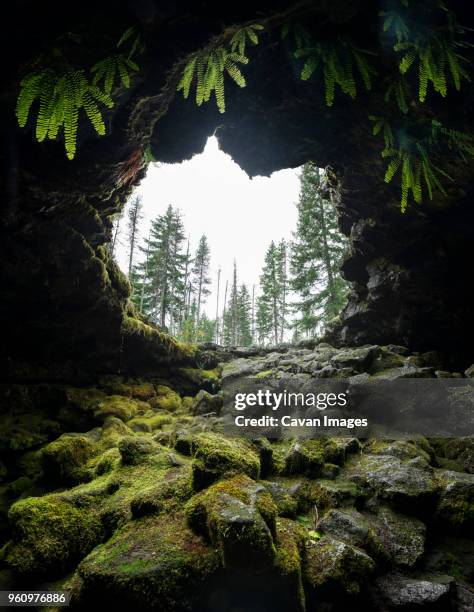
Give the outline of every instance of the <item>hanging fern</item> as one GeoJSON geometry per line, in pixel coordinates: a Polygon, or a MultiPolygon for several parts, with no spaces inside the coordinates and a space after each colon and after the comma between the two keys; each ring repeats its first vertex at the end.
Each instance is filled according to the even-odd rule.
{"type": "Polygon", "coordinates": [[[259,42],[257,32],[264,29],[262,25],[258,24],[251,24],[240,29],[233,35],[230,41],[230,50],[233,52],[238,52],[239,55],[244,56],[247,41],[256,46],[259,42]]]}
{"type": "Polygon", "coordinates": [[[376,73],[367,60],[369,52],[355,47],[348,39],[339,38],[334,42],[316,43],[309,47],[302,47],[294,51],[295,58],[307,58],[300,75],[302,80],[308,80],[319,66],[324,76],[325,90],[325,97],[327,106],[332,106],[335,94],[335,85],[339,86],[343,92],[353,98],[357,96],[357,90],[355,74],[356,70],[361,78],[367,91],[371,89],[371,77],[376,73]]]}
{"type": "Polygon", "coordinates": [[[17,100],[16,113],[19,126],[24,127],[28,120],[33,103],[38,99],[39,105],[36,121],[36,138],[40,143],[47,138],[55,140],[61,128],[63,129],[66,154],[69,159],[73,159],[76,152],[76,145],[79,111],[83,109],[97,133],[101,135],[105,135],[105,127],[99,103],[109,108],[113,107],[113,102],[110,96],[95,85],[89,83],[83,70],[72,70],[62,74],[58,74],[51,70],[47,69],[30,73],[21,80],[21,90],[17,100]]]}
{"type": "Polygon", "coordinates": [[[448,148],[464,160],[469,156],[474,156],[474,140],[472,136],[459,131],[446,128],[438,121],[430,121],[428,132],[422,139],[419,135],[410,135],[407,130],[398,130],[397,140],[390,125],[383,117],[375,116],[368,117],[374,122],[373,129],[373,135],[383,134],[385,146],[381,156],[389,160],[384,179],[387,184],[400,172],[401,190],[400,211],[405,212],[411,194],[415,203],[421,203],[423,199],[423,187],[432,201],[434,192],[439,191],[446,196],[443,184],[443,179],[454,180],[447,172],[433,162],[432,158],[448,148]]]}
{"type": "Polygon", "coordinates": [[[409,109],[408,104],[408,100],[410,96],[409,88],[406,80],[402,74],[401,78],[391,83],[387,89],[384,98],[385,101],[388,102],[394,99],[400,111],[404,114],[408,113],[409,109]]]}
{"type": "Polygon", "coordinates": [[[103,81],[104,85],[104,91],[109,94],[111,93],[116,79],[120,81],[125,88],[130,88],[130,71],[138,72],[139,68],[134,61],[120,54],[116,54],[108,57],[95,64],[90,70],[93,75],[93,84],[95,85],[103,81]]]}
{"type": "Polygon", "coordinates": [[[196,102],[198,106],[210,100],[212,92],[214,92],[218,108],[221,113],[225,113],[225,101],[224,74],[226,73],[241,87],[246,87],[246,81],[237,64],[247,64],[249,60],[246,56],[234,51],[228,51],[223,45],[213,49],[196,53],[186,65],[177,87],[177,91],[183,91],[184,98],[188,98],[192,84],[196,84],[196,102]]]}
{"type": "Polygon", "coordinates": [[[301,23],[297,21],[290,22],[284,23],[281,29],[281,39],[284,40],[291,37],[294,43],[295,49],[307,48],[312,46],[312,38],[308,31],[301,23]]]}

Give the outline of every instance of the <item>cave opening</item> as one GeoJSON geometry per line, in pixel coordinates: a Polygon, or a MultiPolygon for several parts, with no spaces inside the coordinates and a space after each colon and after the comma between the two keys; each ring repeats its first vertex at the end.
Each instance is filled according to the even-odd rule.
{"type": "MultiPolygon", "coordinates": [[[[71,595],[71,609],[86,610],[99,604],[174,612],[246,609],[317,610],[472,609],[473,443],[462,428],[472,423],[472,257],[474,181],[472,51],[468,43],[449,74],[445,54],[459,51],[458,38],[472,43],[472,19],[467,3],[399,0],[267,1],[216,8],[205,2],[166,3],[148,0],[72,5],[72,16],[59,1],[47,6],[25,0],[15,3],[8,40],[5,93],[0,99],[2,190],[1,257],[0,430],[0,587],[64,589],[71,595]],[[222,338],[225,278],[221,279],[221,332],[204,338],[183,334],[169,310],[147,312],[126,253],[111,254],[119,214],[154,171],[195,160],[215,135],[221,151],[256,185],[308,165],[325,170],[324,194],[336,193],[337,226],[348,245],[339,267],[349,293],[332,325],[297,339],[274,332],[257,348],[222,338]],[[342,436],[279,439],[264,429],[257,438],[228,435],[223,418],[230,410],[225,393],[265,387],[279,394],[291,385],[304,390],[333,383],[359,394],[366,382],[412,378],[444,387],[458,382],[464,391],[452,401],[464,414],[451,420],[457,437],[417,436],[371,439],[367,431],[345,426],[342,436]],[[436,54],[420,48],[420,29],[436,54]],[[230,56],[223,89],[221,72],[230,56]]],[[[247,254],[262,234],[249,197],[253,238],[245,238],[226,210],[226,190],[213,214],[225,228],[226,281],[232,282],[232,237],[247,254]]],[[[279,230],[293,231],[284,214],[268,209],[279,230]]],[[[160,193],[167,200],[150,215],[163,217],[174,196],[160,193]]],[[[397,407],[409,420],[413,406],[409,398],[397,407]]],[[[427,395],[423,414],[431,424],[431,395],[427,395]]],[[[173,178],[172,189],[189,179],[173,178]]],[[[184,186],[197,198],[192,181],[184,186]]]]}

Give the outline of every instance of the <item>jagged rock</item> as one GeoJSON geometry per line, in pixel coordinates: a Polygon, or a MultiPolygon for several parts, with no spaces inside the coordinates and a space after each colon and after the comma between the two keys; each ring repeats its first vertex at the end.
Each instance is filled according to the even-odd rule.
{"type": "Polygon", "coordinates": [[[129,523],[117,531],[108,542],[96,548],[79,566],[79,574],[83,582],[80,597],[82,606],[95,605],[101,602],[120,607],[142,607],[145,599],[148,609],[165,610],[192,609],[200,599],[204,581],[215,573],[219,565],[218,556],[214,550],[205,544],[201,537],[192,532],[186,525],[184,517],[177,512],[170,515],[143,518],[129,523]]]}
{"type": "Polygon", "coordinates": [[[205,390],[201,390],[196,396],[193,401],[193,404],[191,410],[193,415],[198,415],[219,414],[223,404],[223,399],[221,395],[212,395],[205,390]]]}
{"type": "Polygon", "coordinates": [[[220,482],[193,497],[186,505],[186,514],[189,526],[196,532],[208,538],[217,550],[223,566],[227,568],[241,568],[251,566],[257,569],[271,565],[276,553],[273,539],[276,535],[276,507],[266,489],[245,476],[241,475],[220,482]]]}
{"type": "Polygon", "coordinates": [[[362,487],[376,493],[382,498],[390,501],[403,510],[421,512],[428,507],[435,501],[437,494],[437,485],[429,469],[412,466],[395,457],[388,455],[362,455],[353,460],[344,472],[345,477],[358,484],[362,487]]]}
{"type": "Polygon", "coordinates": [[[448,524],[451,527],[457,529],[471,529],[474,524],[474,474],[468,474],[451,471],[437,471],[436,475],[441,487],[441,495],[436,510],[436,516],[438,520],[448,524]]]}
{"type": "Polygon", "coordinates": [[[341,591],[348,594],[355,594],[359,592],[361,586],[374,571],[375,565],[372,559],[360,549],[351,545],[328,536],[324,536],[307,547],[304,577],[309,586],[315,589],[331,590],[336,592],[341,591]]]}
{"type": "Polygon", "coordinates": [[[192,443],[193,463],[192,467],[193,473],[193,486],[196,491],[208,486],[220,476],[230,471],[240,472],[257,479],[260,469],[259,458],[255,450],[249,442],[236,438],[231,439],[211,433],[202,433],[195,436],[192,443]]]}
{"type": "Polygon", "coordinates": [[[289,449],[285,459],[285,465],[284,472],[286,475],[299,474],[303,474],[313,478],[321,474],[324,463],[324,444],[318,440],[307,440],[294,443],[289,449]]]}
{"type": "Polygon", "coordinates": [[[387,507],[381,507],[375,516],[367,515],[368,520],[375,535],[378,540],[379,546],[378,551],[392,563],[397,566],[412,567],[418,560],[424,552],[426,529],[425,525],[418,519],[399,514],[387,507]]]}
{"type": "Polygon", "coordinates": [[[375,586],[377,593],[376,597],[382,606],[388,606],[388,610],[411,610],[419,608],[436,610],[449,609],[441,606],[448,606],[449,593],[451,588],[452,579],[441,576],[437,578],[433,576],[414,578],[407,577],[395,572],[376,579],[375,586]]]}
{"type": "Polygon", "coordinates": [[[351,349],[347,349],[337,353],[331,358],[331,362],[342,368],[356,368],[358,371],[367,370],[372,362],[380,352],[380,348],[377,346],[364,347],[351,349]]]}

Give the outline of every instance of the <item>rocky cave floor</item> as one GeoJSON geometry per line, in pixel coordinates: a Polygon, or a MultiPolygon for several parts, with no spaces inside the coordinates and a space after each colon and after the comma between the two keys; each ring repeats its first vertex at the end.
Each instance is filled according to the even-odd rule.
{"type": "Polygon", "coordinates": [[[472,438],[385,441],[340,437],[295,441],[247,440],[223,435],[220,416],[222,387],[245,376],[349,377],[366,372],[369,377],[464,377],[463,373],[445,372],[436,353],[417,354],[396,346],[336,349],[326,344],[304,341],[297,347],[284,346],[268,351],[253,349],[219,350],[211,346],[203,347],[201,367],[165,369],[144,380],[105,375],[95,387],[73,387],[57,384],[2,385],[0,393],[7,412],[2,416],[0,478],[0,587],[71,589],[73,609],[85,609],[93,605],[131,606],[135,609],[266,612],[273,611],[344,610],[357,605],[366,610],[474,610],[474,541],[468,538],[474,524],[474,442],[472,438]]]}

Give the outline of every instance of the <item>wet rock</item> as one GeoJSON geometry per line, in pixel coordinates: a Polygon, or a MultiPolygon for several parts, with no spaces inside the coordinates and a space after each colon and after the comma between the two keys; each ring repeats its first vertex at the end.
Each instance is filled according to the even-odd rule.
{"type": "Polygon", "coordinates": [[[452,579],[442,576],[437,579],[430,576],[426,577],[412,578],[406,577],[398,573],[394,572],[381,577],[377,578],[375,584],[378,601],[384,606],[388,606],[388,610],[411,610],[420,608],[430,610],[437,610],[450,609],[448,602],[452,579]]]}
{"type": "Polygon", "coordinates": [[[216,571],[219,565],[219,559],[214,549],[206,545],[202,538],[188,528],[182,515],[175,513],[167,516],[147,517],[129,523],[117,531],[109,541],[96,549],[82,561],[78,570],[83,583],[80,595],[81,605],[111,605],[143,608],[144,598],[148,609],[173,611],[194,608],[200,600],[204,581],[216,571]]]}
{"type": "Polygon", "coordinates": [[[193,404],[191,410],[192,414],[197,415],[207,415],[211,414],[218,415],[223,405],[223,399],[221,395],[213,395],[202,389],[196,396],[193,401],[193,404]]]}
{"type": "Polygon", "coordinates": [[[454,529],[471,529],[474,525],[474,474],[468,474],[452,471],[437,471],[436,476],[441,488],[441,495],[436,510],[436,518],[440,521],[447,524],[454,529]]]}
{"type": "Polygon", "coordinates": [[[304,579],[311,588],[326,591],[341,591],[348,594],[358,594],[361,586],[374,571],[375,565],[372,559],[360,549],[336,539],[326,535],[307,546],[306,559],[304,574],[304,579]]]}
{"type": "Polygon", "coordinates": [[[422,522],[414,517],[405,516],[395,512],[388,507],[381,507],[375,516],[367,515],[367,518],[370,522],[371,527],[378,541],[379,547],[379,552],[394,565],[399,566],[411,567],[416,563],[423,553],[424,549],[426,534],[426,527],[422,522]]]}
{"type": "Polygon", "coordinates": [[[363,488],[377,494],[383,499],[389,500],[402,510],[413,512],[422,512],[431,506],[437,496],[437,485],[429,469],[412,466],[395,457],[387,455],[369,455],[360,456],[353,460],[344,472],[345,477],[358,484],[363,488]]]}
{"type": "Polygon", "coordinates": [[[359,348],[347,349],[337,353],[331,358],[331,362],[341,368],[354,368],[359,371],[366,370],[370,367],[371,362],[375,359],[380,352],[380,348],[377,346],[369,346],[359,348]]]}
{"type": "Polygon", "coordinates": [[[225,473],[231,471],[243,473],[253,478],[257,478],[260,470],[259,457],[250,442],[236,438],[227,438],[223,436],[211,433],[202,433],[194,436],[192,452],[194,459],[192,467],[193,473],[193,486],[196,492],[209,485],[225,473]]]}
{"type": "Polygon", "coordinates": [[[186,505],[186,515],[189,526],[196,532],[206,537],[217,550],[223,566],[227,568],[242,568],[250,566],[256,569],[271,565],[275,555],[275,549],[273,538],[276,534],[276,507],[271,497],[264,487],[254,482],[246,476],[241,475],[220,482],[193,497],[186,505]]]}

